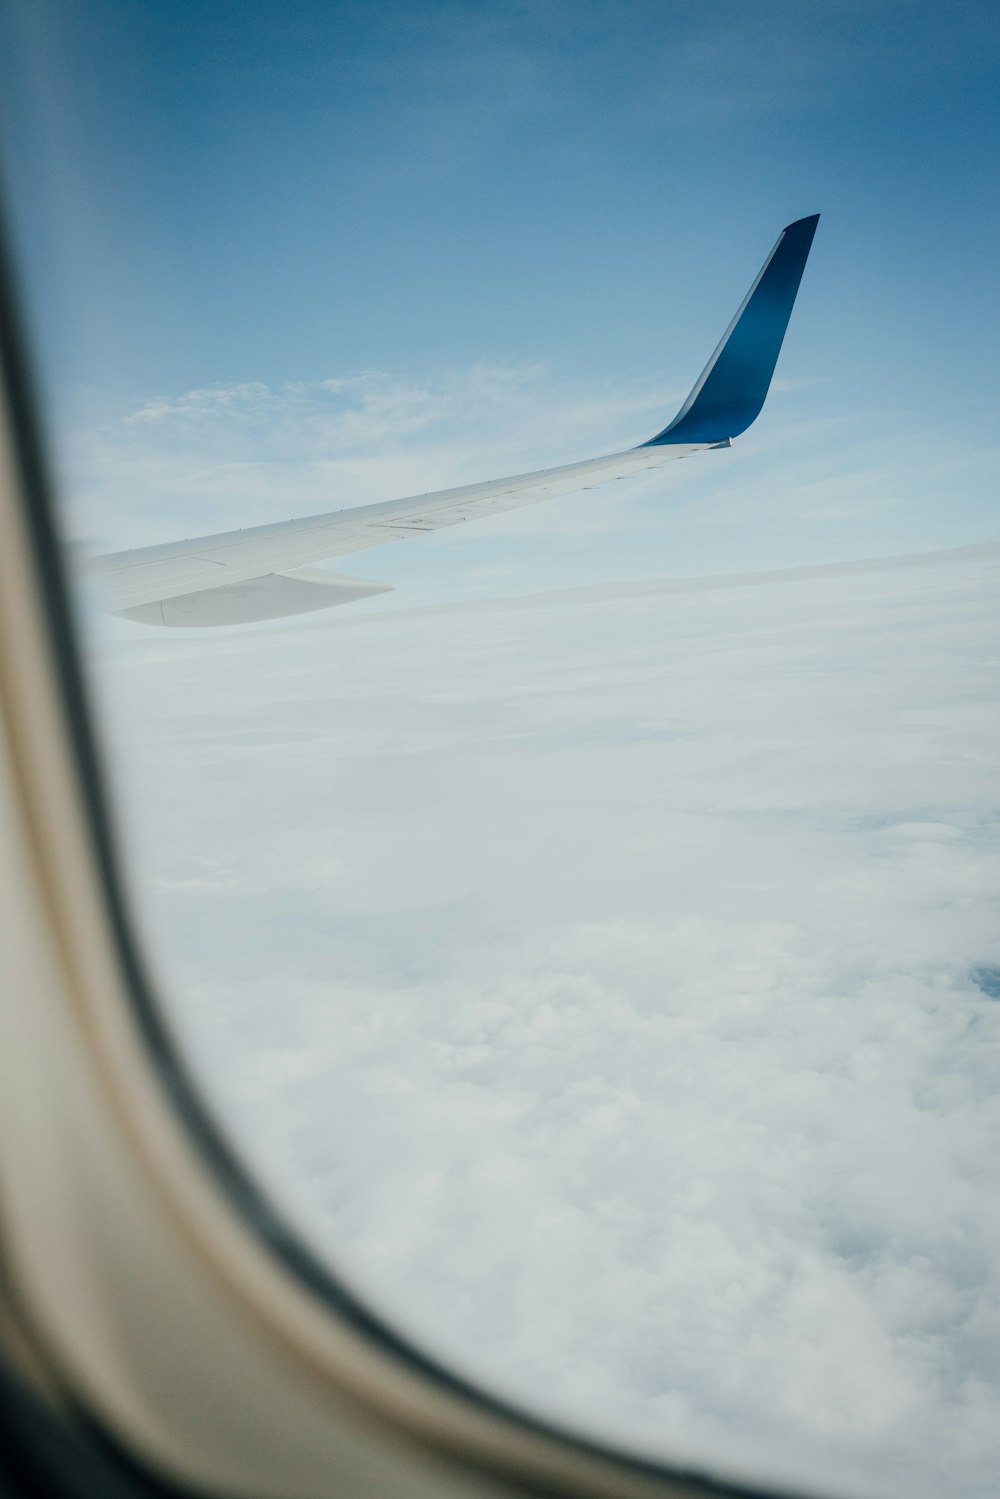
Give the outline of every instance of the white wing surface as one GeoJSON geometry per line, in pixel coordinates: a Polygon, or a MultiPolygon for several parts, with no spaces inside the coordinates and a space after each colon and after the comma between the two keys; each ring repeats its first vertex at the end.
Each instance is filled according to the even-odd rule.
{"type": "Polygon", "coordinates": [[[812,216],[784,229],[713,357],[673,422],[653,439],[627,451],[503,479],[93,558],[86,570],[104,588],[114,612],[151,624],[197,626],[244,623],[322,608],[378,593],[393,586],[316,570],[310,564],[514,509],[552,496],[599,485],[708,448],[725,447],[755,419],[765,398],[819,216],[812,216]]]}

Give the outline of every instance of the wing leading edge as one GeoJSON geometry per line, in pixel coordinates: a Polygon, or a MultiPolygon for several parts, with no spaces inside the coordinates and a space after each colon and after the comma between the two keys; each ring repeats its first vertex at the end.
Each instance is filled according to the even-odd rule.
{"type": "Polygon", "coordinates": [[[498,480],[93,558],[86,569],[103,587],[115,613],[147,623],[180,626],[206,626],[243,623],[325,608],[387,590],[393,586],[311,569],[310,564],[531,504],[552,496],[599,485],[708,448],[726,447],[756,419],[767,394],[819,216],[815,215],[796,222],[784,229],[711,359],[674,420],[653,439],[623,452],[498,480]]]}

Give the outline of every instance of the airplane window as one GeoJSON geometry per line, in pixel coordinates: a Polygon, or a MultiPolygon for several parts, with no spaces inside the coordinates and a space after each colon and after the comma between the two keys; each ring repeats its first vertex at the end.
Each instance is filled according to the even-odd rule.
{"type": "Polygon", "coordinates": [[[698,1474],[812,1494],[980,1499],[1000,1478],[1000,977],[998,783],[995,242],[996,29],[984,4],[591,6],[150,0],[13,0],[0,32],[8,208],[95,717],[113,787],[121,865],[165,1025],[218,1128],[334,1282],[440,1365],[534,1417],[698,1474]]]}

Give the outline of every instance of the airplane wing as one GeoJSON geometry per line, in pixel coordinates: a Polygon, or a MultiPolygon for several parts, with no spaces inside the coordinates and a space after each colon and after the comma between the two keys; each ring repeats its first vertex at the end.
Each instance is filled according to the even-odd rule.
{"type": "Polygon", "coordinates": [[[203,626],[244,623],[324,608],[391,589],[392,585],[332,573],[308,565],[527,505],[558,494],[593,487],[708,448],[726,447],[751,424],[763,407],[818,220],[815,214],[784,229],[700,378],[672,422],[651,440],[626,451],[526,474],[287,521],[91,558],[86,571],[103,587],[114,611],[128,618],[158,625],[203,626]]]}

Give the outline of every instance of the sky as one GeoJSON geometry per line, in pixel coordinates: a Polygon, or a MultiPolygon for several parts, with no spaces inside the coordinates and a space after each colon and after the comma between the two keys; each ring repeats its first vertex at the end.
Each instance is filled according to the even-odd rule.
{"type": "MultiPolygon", "coordinates": [[[[65,458],[66,493],[92,481],[72,530],[108,549],[416,491],[438,476],[465,482],[640,441],[663,426],[690,387],[783,224],[812,211],[823,215],[765,418],[741,442],[739,464],[704,466],[684,495],[700,511],[722,502],[705,530],[731,557],[711,555],[683,533],[656,561],[679,571],[830,561],[995,538],[998,304],[991,287],[1000,214],[995,184],[997,34],[990,5],[917,3],[480,5],[9,3],[6,98],[9,166],[48,402],[61,444],[103,442],[97,462],[65,458]],[[336,431],[308,464],[296,423],[370,410],[373,380],[411,400],[398,419],[336,431]],[[229,418],[229,485],[178,428],[178,407],[214,441],[229,418]],[[137,453],[136,413],[154,409],[166,425],[137,453]],[[245,391],[264,386],[269,409],[241,412],[245,391]],[[503,410],[512,385],[523,392],[522,413],[503,410]],[[727,499],[738,496],[740,532],[734,539],[727,499]]],[[[650,551],[645,522],[664,489],[632,490],[610,546],[585,559],[584,580],[640,575],[650,551]]],[[[440,561],[441,540],[392,559],[410,586],[456,578],[456,556],[440,561]]],[[[470,567],[524,562],[515,523],[470,542],[470,567]]]]}
{"type": "Polygon", "coordinates": [[[345,1276],[422,1343],[488,1387],[570,1426],[669,1460],[818,1493],[992,1497],[997,1486],[1000,1302],[995,1137],[998,993],[995,731],[998,366],[997,24],[985,3],[359,4],[9,0],[0,9],[0,116],[12,236],[67,543],[102,551],[244,526],[582,459],[644,441],[675,413],[785,223],[822,214],[767,406],[732,450],[333,564],[396,585],[396,592],[302,622],[175,634],[108,619],[84,589],[80,616],[135,898],[172,1019],[211,1100],[284,1206],[345,1276]]]}

